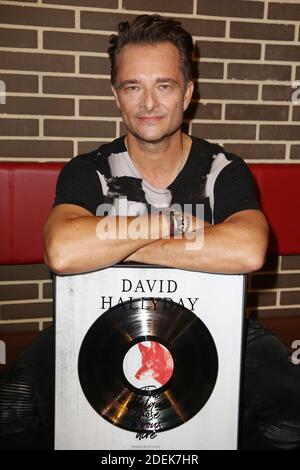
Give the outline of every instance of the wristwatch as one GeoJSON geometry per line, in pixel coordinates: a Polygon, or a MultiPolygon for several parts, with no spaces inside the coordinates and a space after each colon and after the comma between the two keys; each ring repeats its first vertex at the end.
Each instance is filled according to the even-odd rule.
{"type": "Polygon", "coordinates": [[[190,225],[190,219],[189,217],[184,215],[185,214],[181,211],[177,211],[171,210],[170,212],[169,210],[170,218],[170,236],[171,236],[184,233],[189,229],[190,225]]]}

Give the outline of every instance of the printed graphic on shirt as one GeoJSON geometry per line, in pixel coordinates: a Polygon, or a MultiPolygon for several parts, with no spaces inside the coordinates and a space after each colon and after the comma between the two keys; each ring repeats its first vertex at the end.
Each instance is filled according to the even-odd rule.
{"type": "MultiPolygon", "coordinates": [[[[58,179],[55,205],[64,203],[80,205],[95,215],[124,215],[135,216],[142,215],[154,208],[166,208],[178,204],[184,211],[184,205],[190,204],[194,206],[203,204],[205,220],[210,223],[220,223],[232,214],[239,211],[249,209],[261,209],[256,197],[251,173],[243,160],[235,155],[226,153],[224,149],[216,144],[212,144],[202,139],[191,137],[192,144],[189,156],[185,164],[173,182],[166,188],[156,188],[142,178],[129,155],[124,142],[124,136],[108,144],[104,144],[96,151],[73,158],[63,169],[58,179]],[[104,214],[103,205],[107,209],[104,214]]],[[[196,208],[192,207],[192,213],[196,216],[196,208]]]]}
{"type": "MultiPolygon", "coordinates": [[[[134,165],[127,151],[126,152],[112,153],[107,158],[108,164],[98,171],[98,173],[103,193],[105,204],[111,204],[113,207],[114,215],[129,215],[136,216],[144,214],[150,210],[150,206],[161,208],[170,206],[172,195],[168,189],[159,189],[153,187],[142,179],[134,165]],[[118,200],[127,198],[127,205],[126,207],[118,200]],[[124,212],[123,208],[128,211],[124,212]]],[[[97,208],[97,215],[103,215],[101,207],[97,208]]]]}

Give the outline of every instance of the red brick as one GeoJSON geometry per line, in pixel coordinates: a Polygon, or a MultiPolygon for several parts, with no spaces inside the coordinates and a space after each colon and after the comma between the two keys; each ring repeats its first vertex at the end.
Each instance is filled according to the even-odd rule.
{"type": "Polygon", "coordinates": [[[53,284],[52,282],[50,283],[44,283],[43,286],[43,298],[48,298],[52,299],[53,297],[53,284]]]}
{"type": "Polygon", "coordinates": [[[214,103],[210,103],[204,104],[196,102],[192,102],[184,114],[184,118],[187,119],[221,119],[221,104],[214,103]]]}
{"type": "Polygon", "coordinates": [[[78,144],[78,152],[79,154],[83,154],[88,153],[97,149],[103,144],[108,142],[103,142],[96,140],[98,141],[79,141],[78,144]]]}
{"type": "Polygon", "coordinates": [[[216,79],[220,78],[223,79],[224,73],[224,66],[222,63],[212,62],[205,62],[201,60],[202,61],[195,61],[194,64],[194,71],[193,78],[200,79],[208,78],[212,79],[216,79]]]}
{"type": "Polygon", "coordinates": [[[277,144],[240,144],[236,144],[226,143],[224,147],[229,152],[234,153],[241,156],[246,159],[285,159],[285,145],[277,144]]]}
{"type": "Polygon", "coordinates": [[[22,29],[0,28],[0,39],[1,47],[9,47],[30,48],[37,48],[37,31],[22,29]]]}
{"type": "Polygon", "coordinates": [[[14,265],[0,266],[0,281],[14,281],[21,280],[19,281],[28,280],[44,280],[52,278],[52,273],[46,265],[42,264],[37,264],[35,265],[14,265]]]}
{"type": "MultiPolygon", "coordinates": [[[[123,13],[114,13],[114,14],[102,12],[95,12],[83,11],[81,14],[81,28],[86,29],[91,29],[107,31],[116,31],[118,23],[124,21],[132,22],[136,18],[137,14],[123,13]]],[[[176,18],[176,20],[181,22],[183,27],[193,35],[198,36],[204,36],[223,37],[225,32],[225,22],[220,20],[212,20],[197,18],[184,18],[176,18]]],[[[180,5],[184,5],[181,1],[180,5]]]]}
{"type": "Polygon", "coordinates": [[[251,279],[251,289],[255,290],[260,289],[264,289],[287,288],[294,288],[299,286],[300,282],[300,273],[293,273],[291,274],[267,274],[269,275],[259,274],[253,275],[251,279]]]}
{"type": "Polygon", "coordinates": [[[294,37],[295,25],[284,25],[265,23],[238,22],[231,22],[230,27],[230,37],[235,38],[255,39],[289,41],[293,41],[294,37]]]}
{"type": "Polygon", "coordinates": [[[142,6],[139,0],[123,0],[123,8],[126,10],[141,10],[141,5],[143,11],[160,12],[180,13],[184,13],[191,14],[193,11],[193,0],[185,0],[183,3],[182,0],[173,0],[167,4],[159,0],[143,0],[142,6]]]}
{"type": "Polygon", "coordinates": [[[237,124],[218,124],[214,123],[212,124],[192,123],[192,134],[201,138],[208,139],[242,139],[255,139],[255,125],[237,124]]]}
{"type": "Polygon", "coordinates": [[[232,120],[250,120],[261,121],[265,120],[270,121],[284,121],[288,120],[289,106],[271,105],[245,104],[226,104],[225,115],[225,119],[232,120]]]}
{"type": "MultiPolygon", "coordinates": [[[[39,330],[39,323],[37,322],[31,323],[28,322],[24,323],[20,322],[17,322],[13,323],[0,323],[0,329],[1,339],[3,339],[8,346],[10,346],[9,345],[11,341],[11,333],[14,333],[14,337],[20,333],[21,332],[34,332],[32,331],[38,332],[39,330]]],[[[9,359],[7,358],[7,362],[9,362],[9,359]]],[[[9,351],[6,352],[9,353],[9,351]]]]}
{"type": "Polygon", "coordinates": [[[30,7],[6,5],[0,5],[0,13],[1,23],[42,26],[49,26],[71,28],[75,26],[75,12],[69,10],[49,8],[30,7]]]}
{"type": "Polygon", "coordinates": [[[300,46],[294,45],[278,45],[267,44],[266,46],[265,59],[273,61],[277,60],[288,61],[294,61],[299,62],[300,54],[300,46]]]}
{"type": "Polygon", "coordinates": [[[277,124],[276,126],[272,125],[260,125],[260,133],[259,138],[263,140],[287,140],[285,141],[294,140],[299,140],[300,130],[300,126],[292,125],[281,125],[277,124]]]}
{"type": "Polygon", "coordinates": [[[284,256],[282,257],[281,268],[283,270],[300,270],[300,255],[292,255],[290,256],[284,256]]]}
{"type": "Polygon", "coordinates": [[[72,5],[86,7],[108,8],[110,9],[117,8],[118,8],[118,0],[43,0],[43,3],[65,5],[72,5]]]}
{"type": "Polygon", "coordinates": [[[195,36],[214,37],[225,37],[225,29],[226,25],[225,21],[217,20],[213,20],[197,18],[187,18],[181,17],[183,18],[176,18],[177,21],[180,21],[184,29],[186,29],[190,34],[195,36]]]}
{"type": "Polygon", "coordinates": [[[266,101],[286,101],[290,102],[292,97],[292,94],[294,90],[290,86],[280,85],[263,85],[262,90],[262,99],[266,101]]]}
{"type": "Polygon", "coordinates": [[[75,51],[100,52],[106,52],[108,46],[109,40],[108,36],[84,33],[59,32],[55,31],[44,31],[43,44],[44,49],[75,51]]]}
{"type": "Polygon", "coordinates": [[[107,96],[112,96],[110,81],[109,79],[99,78],[64,77],[56,77],[52,76],[50,77],[44,77],[43,82],[43,92],[48,93],[60,94],[73,95],[87,95],[100,96],[102,95],[107,96]]]}
{"type": "Polygon", "coordinates": [[[36,75],[14,74],[10,74],[0,73],[0,80],[5,81],[6,91],[9,92],[16,92],[31,93],[38,92],[38,78],[36,75]]]}
{"type": "Polygon", "coordinates": [[[111,117],[119,117],[121,116],[120,112],[115,103],[114,100],[89,100],[82,99],[80,102],[80,116],[88,116],[111,117]]]}
{"type": "Polygon", "coordinates": [[[27,158],[31,160],[34,159],[48,159],[55,158],[53,159],[70,158],[73,154],[73,142],[69,140],[65,141],[61,139],[57,140],[17,140],[15,137],[14,140],[1,140],[0,151],[0,157],[10,159],[27,158]]]}
{"type": "Polygon", "coordinates": [[[260,1],[234,0],[222,0],[222,2],[219,0],[202,0],[198,1],[197,14],[202,15],[206,15],[231,17],[263,18],[264,6],[264,2],[260,1]]]}
{"type": "Polygon", "coordinates": [[[38,135],[39,131],[39,125],[38,120],[30,119],[12,119],[2,118],[0,121],[0,135],[7,136],[31,136],[38,135]]]}
{"type": "Polygon", "coordinates": [[[117,32],[117,24],[122,21],[131,21],[136,18],[137,14],[119,13],[113,13],[115,14],[110,13],[93,11],[82,11],[81,14],[81,26],[80,24],[81,29],[101,30],[106,31],[110,31],[117,32]]]}
{"type": "Polygon", "coordinates": [[[269,3],[268,8],[268,18],[272,19],[285,20],[299,21],[300,19],[300,5],[296,3],[287,3],[286,1],[284,2],[277,3],[273,2],[269,3]]]}
{"type": "Polygon", "coordinates": [[[5,104],[2,108],[4,113],[11,114],[53,115],[63,115],[70,116],[74,114],[74,99],[60,98],[36,97],[19,97],[8,96],[5,104]]]}
{"type": "Polygon", "coordinates": [[[6,285],[0,285],[0,300],[3,301],[15,300],[30,299],[34,299],[38,297],[38,284],[14,284],[12,285],[8,284],[6,285]]]}
{"type": "Polygon", "coordinates": [[[0,61],[2,69],[22,70],[37,71],[59,72],[66,73],[75,71],[75,57],[70,55],[54,54],[33,53],[13,52],[0,52],[0,61]]]}
{"type": "Polygon", "coordinates": [[[83,56],[81,57],[80,58],[80,73],[85,74],[97,74],[110,75],[110,62],[108,57],[95,57],[83,56]]]}
{"type": "Polygon", "coordinates": [[[299,305],[300,303],[300,290],[296,290],[298,291],[293,291],[281,292],[280,299],[280,304],[283,305],[299,305]]]}
{"type": "Polygon", "coordinates": [[[258,94],[258,87],[257,85],[229,83],[216,82],[212,83],[204,82],[195,84],[194,94],[197,98],[200,94],[200,99],[218,99],[222,100],[229,99],[229,100],[234,99],[257,100],[258,94]]]}
{"type": "Polygon", "coordinates": [[[252,307],[271,306],[276,305],[276,293],[274,292],[249,292],[247,293],[246,302],[246,306],[247,308],[252,307]]]}
{"type": "Polygon", "coordinates": [[[290,80],[291,76],[291,65],[280,65],[258,64],[245,63],[241,64],[237,63],[228,64],[227,77],[232,79],[257,80],[281,80],[286,81],[290,80]]]}
{"type": "Polygon", "coordinates": [[[290,158],[293,159],[300,159],[300,145],[291,145],[291,151],[290,158]]]}
{"type": "Polygon", "coordinates": [[[28,319],[35,318],[52,317],[53,313],[53,302],[37,302],[35,303],[13,304],[4,304],[0,305],[0,316],[1,320],[5,320],[28,319]]]}
{"type": "Polygon", "coordinates": [[[292,117],[293,121],[300,121],[300,107],[298,104],[296,107],[296,104],[293,108],[293,112],[292,117]]]}
{"type": "Polygon", "coordinates": [[[226,42],[218,41],[196,41],[195,48],[195,57],[230,59],[238,59],[249,60],[260,59],[261,53],[261,45],[253,43],[226,42]]]}
{"type": "Polygon", "coordinates": [[[85,137],[110,137],[114,138],[116,134],[115,122],[98,121],[94,121],[73,120],[51,120],[45,119],[44,124],[44,136],[52,136],[85,137]]]}

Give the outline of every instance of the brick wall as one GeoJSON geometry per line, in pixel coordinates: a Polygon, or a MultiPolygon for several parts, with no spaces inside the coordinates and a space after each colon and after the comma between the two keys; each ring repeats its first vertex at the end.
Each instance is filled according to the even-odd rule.
{"type": "MultiPolygon", "coordinates": [[[[122,134],[124,130],[118,110],[114,104],[110,90],[109,63],[106,51],[109,35],[114,32],[117,21],[134,18],[139,12],[158,13],[180,19],[185,27],[193,34],[196,43],[195,62],[195,79],[197,83],[192,105],[185,116],[185,127],[194,135],[217,142],[251,162],[300,162],[300,107],[292,101],[293,82],[300,79],[300,1],[208,0],[144,0],[142,12],[139,0],[28,0],[23,2],[2,1],[0,5],[0,91],[6,91],[5,96],[0,96],[0,160],[67,160],[78,153],[88,151],[122,134]]],[[[31,266],[0,266],[0,330],[3,334],[12,331],[38,331],[48,325],[52,318],[51,274],[45,265],[31,266]]],[[[300,337],[300,256],[269,258],[264,269],[249,278],[248,312],[256,315],[279,330],[286,341],[292,339],[283,325],[289,324],[295,339],[300,337]]]]}

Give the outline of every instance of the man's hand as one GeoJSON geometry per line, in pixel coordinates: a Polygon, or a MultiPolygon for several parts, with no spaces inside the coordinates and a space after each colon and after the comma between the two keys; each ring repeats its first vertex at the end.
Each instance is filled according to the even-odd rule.
{"type": "MultiPolygon", "coordinates": [[[[221,223],[213,226],[206,223],[203,232],[204,237],[202,246],[198,242],[199,249],[193,250],[193,243],[197,244],[197,240],[187,242],[188,234],[182,239],[171,238],[159,240],[133,253],[124,260],[127,261],[172,267],[176,268],[215,273],[245,273],[259,270],[264,263],[268,240],[268,225],[263,213],[258,210],[245,210],[234,214],[221,223]],[[191,243],[189,250],[187,244],[191,243]]],[[[198,221],[194,221],[196,227],[198,221]]]]}
{"type": "MultiPolygon", "coordinates": [[[[185,213],[184,215],[185,221],[185,225],[189,227],[186,232],[182,234],[178,234],[174,236],[167,236],[163,238],[164,241],[169,240],[172,244],[172,241],[182,239],[185,243],[185,247],[189,247],[193,249],[190,244],[198,244],[198,246],[195,246],[193,251],[199,248],[199,242],[202,246],[202,241],[204,234],[204,230],[214,227],[206,221],[199,218],[189,213],[185,213]]],[[[148,262],[143,259],[146,251],[139,250],[126,257],[122,262],[148,262]]],[[[159,246],[155,243],[153,246],[154,251],[159,246]]]]}

